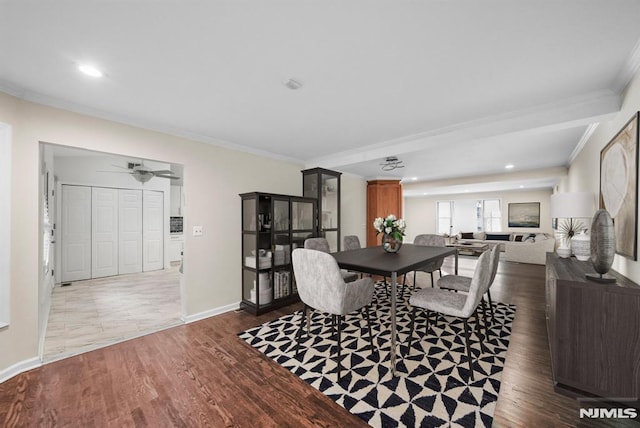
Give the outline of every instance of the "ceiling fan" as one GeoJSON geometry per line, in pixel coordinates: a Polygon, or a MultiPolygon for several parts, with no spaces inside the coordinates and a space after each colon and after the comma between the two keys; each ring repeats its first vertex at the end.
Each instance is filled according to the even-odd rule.
{"type": "Polygon", "coordinates": [[[100,172],[123,173],[132,175],[134,179],[141,183],[145,183],[154,177],[165,178],[172,180],[181,179],[172,170],[152,170],[150,167],[146,166],[142,163],[133,163],[129,162],[126,168],[115,164],[112,166],[127,170],[127,172],[122,171],[100,171],[100,172]]]}

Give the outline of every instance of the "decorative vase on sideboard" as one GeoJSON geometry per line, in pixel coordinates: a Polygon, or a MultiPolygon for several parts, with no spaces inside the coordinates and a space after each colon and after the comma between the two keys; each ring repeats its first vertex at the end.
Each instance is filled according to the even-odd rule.
{"type": "Polygon", "coordinates": [[[573,236],[571,240],[571,247],[574,254],[578,260],[583,261],[589,261],[591,254],[590,242],[591,240],[589,235],[582,231],[582,232],[573,236]]]}

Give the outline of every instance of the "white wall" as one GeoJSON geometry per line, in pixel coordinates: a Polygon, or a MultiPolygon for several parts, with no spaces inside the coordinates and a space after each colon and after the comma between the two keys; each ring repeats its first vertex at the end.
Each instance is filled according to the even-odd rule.
{"type": "MultiPolygon", "coordinates": [[[[366,246],[366,203],[367,185],[366,181],[359,177],[346,173],[341,176],[341,240],[344,236],[351,235],[355,235],[359,237],[362,246],[366,246]]],[[[341,241],[341,248],[343,247],[341,241]]]]}
{"type": "Polygon", "coordinates": [[[502,211],[502,231],[509,232],[536,233],[552,233],[549,202],[552,192],[551,188],[525,191],[478,193],[470,193],[451,195],[440,195],[432,197],[408,197],[404,198],[405,219],[407,223],[407,241],[412,242],[416,235],[426,233],[436,233],[437,227],[437,215],[436,202],[444,200],[500,199],[502,211]],[[540,202],[540,228],[508,228],[508,203],[540,202]]]}
{"type": "MultiPolygon", "coordinates": [[[[185,229],[188,233],[194,224],[203,226],[204,236],[196,238],[185,232],[185,271],[184,276],[185,308],[188,315],[196,317],[236,307],[241,297],[240,238],[240,192],[256,191],[301,195],[301,165],[244,153],[82,115],[25,101],[0,93],[0,122],[12,125],[11,258],[11,325],[0,331],[0,376],[12,367],[22,367],[37,356],[38,308],[38,286],[40,282],[39,255],[41,228],[39,224],[39,142],[46,142],[118,154],[136,158],[167,160],[185,165],[185,229]]],[[[351,177],[345,179],[342,188],[344,233],[362,234],[361,224],[366,215],[364,181],[351,177]],[[351,196],[351,191],[362,192],[362,196],[351,196]]]]}
{"type": "MultiPolygon", "coordinates": [[[[621,111],[611,121],[600,123],[585,145],[581,152],[570,166],[567,179],[562,182],[558,189],[559,192],[580,191],[592,191],[595,197],[599,194],[600,166],[600,152],[640,108],[640,73],[638,73],[623,93],[621,111]]],[[[634,261],[616,254],[612,268],[635,282],[640,284],[640,261],[634,261]]]]}
{"type": "Polygon", "coordinates": [[[0,329],[6,327],[10,321],[10,262],[11,214],[10,210],[11,190],[11,129],[9,125],[0,122],[0,329]]]}

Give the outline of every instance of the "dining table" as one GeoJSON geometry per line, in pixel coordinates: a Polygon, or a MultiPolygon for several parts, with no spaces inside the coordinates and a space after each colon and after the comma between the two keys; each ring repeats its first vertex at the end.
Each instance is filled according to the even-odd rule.
{"type": "Polygon", "coordinates": [[[390,295],[391,305],[391,321],[390,368],[392,375],[396,377],[396,328],[397,280],[399,276],[415,270],[433,261],[449,256],[455,256],[454,272],[457,276],[458,270],[458,252],[456,248],[403,244],[399,251],[394,253],[388,253],[380,246],[341,251],[332,253],[340,268],[352,271],[387,277],[391,278],[391,291],[390,295]]]}

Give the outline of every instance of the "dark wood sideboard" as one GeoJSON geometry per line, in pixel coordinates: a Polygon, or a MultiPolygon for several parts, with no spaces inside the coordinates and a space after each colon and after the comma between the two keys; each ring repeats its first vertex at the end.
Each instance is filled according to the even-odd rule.
{"type": "Polygon", "coordinates": [[[603,284],[587,280],[584,273],[594,273],[591,263],[578,261],[574,258],[560,258],[554,253],[546,253],[546,304],[547,326],[551,355],[554,386],[556,391],[573,397],[590,396],[636,400],[629,405],[638,407],[640,392],[640,286],[613,271],[608,274],[617,278],[617,283],[603,284]]]}

